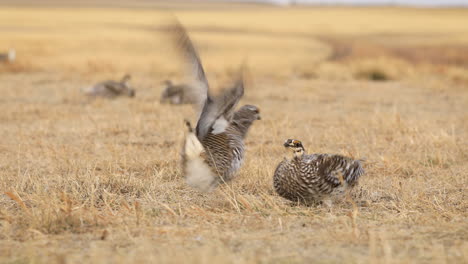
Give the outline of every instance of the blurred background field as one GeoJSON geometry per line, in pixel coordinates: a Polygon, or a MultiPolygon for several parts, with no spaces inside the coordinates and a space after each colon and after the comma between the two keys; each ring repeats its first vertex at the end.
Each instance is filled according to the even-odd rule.
{"type": "Polygon", "coordinates": [[[223,74],[226,69],[235,68],[244,59],[248,59],[255,74],[287,77],[291,75],[345,78],[355,76],[372,67],[395,80],[413,75],[415,64],[425,73],[431,74],[440,71],[452,78],[466,80],[466,76],[457,68],[466,67],[468,60],[466,45],[468,41],[467,26],[468,18],[466,9],[422,9],[371,7],[294,7],[284,8],[253,4],[228,8],[226,4],[214,3],[210,9],[192,4],[161,4],[162,8],[51,8],[5,7],[0,10],[1,28],[1,49],[15,47],[18,54],[18,63],[28,70],[43,70],[90,74],[130,71],[160,75],[177,72],[178,67],[174,65],[164,31],[164,25],[170,22],[171,16],[167,11],[172,7],[182,23],[186,25],[197,43],[209,71],[215,74],[223,74]],[[344,65],[335,61],[347,61],[344,65]]]}
{"type": "Polygon", "coordinates": [[[14,47],[18,56],[13,63],[0,63],[0,239],[0,263],[126,263],[131,262],[206,263],[468,263],[468,191],[468,9],[433,8],[313,6],[279,6],[245,3],[136,1],[99,2],[15,1],[2,1],[0,5],[0,53],[14,47]],[[182,119],[195,116],[191,106],[159,105],[163,80],[184,81],[184,73],[165,29],[175,16],[185,25],[198,49],[212,85],[225,86],[243,61],[247,62],[249,70],[246,94],[242,102],[259,105],[263,120],[255,123],[247,139],[247,160],[238,177],[233,183],[211,194],[200,194],[188,188],[181,177],[178,162],[185,131],[182,119]],[[361,182],[363,199],[368,201],[367,206],[356,207],[346,203],[331,208],[295,206],[274,195],[271,178],[276,164],[286,155],[281,142],[290,137],[302,139],[309,152],[338,153],[366,159],[366,173],[361,182]],[[117,79],[129,72],[137,93],[134,99],[90,100],[81,94],[80,89],[103,79],[117,79]]]}

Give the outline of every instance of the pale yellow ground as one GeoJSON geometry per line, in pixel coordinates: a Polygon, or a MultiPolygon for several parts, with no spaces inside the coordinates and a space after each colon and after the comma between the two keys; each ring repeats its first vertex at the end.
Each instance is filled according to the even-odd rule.
{"type": "Polygon", "coordinates": [[[414,65],[399,58],[379,58],[341,62],[324,61],[333,49],[319,37],[350,37],[392,46],[431,45],[468,45],[468,10],[407,9],[395,8],[276,8],[265,6],[249,6],[230,10],[214,8],[204,11],[196,8],[178,9],[174,12],[187,27],[200,52],[213,86],[222,85],[245,58],[250,68],[244,102],[260,106],[262,120],[254,124],[247,139],[247,158],[238,178],[213,193],[201,194],[189,189],[181,177],[178,161],[185,130],[182,120],[196,116],[191,106],[159,105],[160,83],[165,79],[183,80],[183,71],[161,26],[171,21],[169,13],[152,9],[56,8],[0,8],[0,51],[14,46],[18,55],[18,63],[0,68],[0,263],[389,263],[468,263],[468,97],[466,69],[458,65],[414,65]],[[361,181],[366,206],[354,208],[348,202],[331,208],[295,206],[275,195],[272,186],[272,174],[278,161],[291,154],[282,149],[282,141],[292,137],[301,139],[309,152],[339,153],[365,159],[366,172],[361,181]],[[103,78],[118,78],[128,71],[138,95],[133,99],[89,100],[79,90],[103,78]],[[377,68],[394,80],[385,82],[357,80],[358,73],[377,68]]]}

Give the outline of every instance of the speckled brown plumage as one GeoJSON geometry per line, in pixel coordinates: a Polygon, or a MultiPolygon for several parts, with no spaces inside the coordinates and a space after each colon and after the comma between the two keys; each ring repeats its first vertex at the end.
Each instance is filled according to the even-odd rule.
{"type": "Polygon", "coordinates": [[[292,201],[308,204],[319,202],[325,200],[334,200],[343,196],[349,190],[358,184],[359,177],[364,173],[361,162],[341,155],[321,154],[306,154],[301,142],[298,140],[289,139],[283,144],[294,151],[294,157],[291,159],[284,159],[276,168],[273,179],[274,187],[275,191],[282,197],[292,201]]]}
{"type": "Polygon", "coordinates": [[[217,96],[212,96],[209,91],[209,87],[202,64],[196,51],[185,30],[180,24],[176,23],[172,31],[179,49],[194,79],[190,86],[192,90],[192,95],[196,96],[195,101],[201,110],[195,129],[189,125],[189,133],[186,138],[182,155],[182,163],[184,174],[189,185],[203,191],[210,191],[220,183],[232,180],[243,163],[245,150],[244,139],[250,127],[254,121],[260,119],[259,109],[252,105],[244,105],[238,111],[234,111],[244,92],[243,70],[233,86],[225,90],[217,96]]]}

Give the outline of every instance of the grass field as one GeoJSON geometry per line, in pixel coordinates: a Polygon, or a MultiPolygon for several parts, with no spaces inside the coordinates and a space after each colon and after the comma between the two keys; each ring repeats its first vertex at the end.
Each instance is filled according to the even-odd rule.
{"type": "Polygon", "coordinates": [[[196,116],[191,106],[159,105],[161,82],[168,78],[182,81],[185,76],[163,28],[172,18],[166,9],[148,8],[56,7],[0,6],[0,52],[14,46],[18,56],[15,64],[0,64],[0,263],[410,263],[468,263],[468,9],[437,9],[306,7],[279,8],[259,5],[238,5],[232,10],[222,5],[214,5],[206,9],[195,6],[175,5],[174,12],[189,31],[198,48],[213,86],[224,85],[245,59],[250,71],[243,103],[255,104],[261,108],[262,120],[254,124],[247,139],[247,159],[237,179],[212,193],[201,194],[187,187],[180,173],[179,154],[185,131],[182,119],[196,116]],[[366,159],[361,195],[368,203],[355,208],[349,201],[330,208],[297,206],[276,196],[272,187],[272,174],[278,162],[289,155],[282,146],[284,139],[300,138],[309,152],[337,153],[366,159]],[[127,71],[138,94],[133,99],[89,100],[80,93],[80,89],[104,78],[118,79],[127,71]]]}

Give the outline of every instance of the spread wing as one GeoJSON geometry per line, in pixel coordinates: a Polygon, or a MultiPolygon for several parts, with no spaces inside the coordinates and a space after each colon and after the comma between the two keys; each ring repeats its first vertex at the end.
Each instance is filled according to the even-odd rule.
{"type": "Polygon", "coordinates": [[[178,48],[190,70],[194,82],[191,86],[196,97],[197,104],[201,109],[196,128],[196,134],[199,140],[203,140],[207,134],[213,131],[218,132],[223,132],[229,124],[235,107],[244,93],[243,69],[241,69],[241,73],[237,81],[234,86],[226,90],[218,96],[214,97],[210,96],[209,91],[209,87],[202,64],[197,52],[184,27],[176,20],[172,28],[172,32],[175,38],[178,48]]]}
{"type": "Polygon", "coordinates": [[[231,88],[227,89],[217,97],[208,99],[201,113],[196,129],[197,136],[201,141],[210,132],[216,134],[224,132],[227,127],[230,123],[236,106],[244,93],[244,84],[241,77],[231,88]]]}
{"type": "Polygon", "coordinates": [[[176,19],[174,23],[170,29],[178,50],[184,61],[187,67],[191,77],[190,84],[195,100],[196,105],[201,109],[205,105],[206,101],[210,100],[208,92],[209,86],[201,61],[197,52],[184,27],[176,19]]]}

